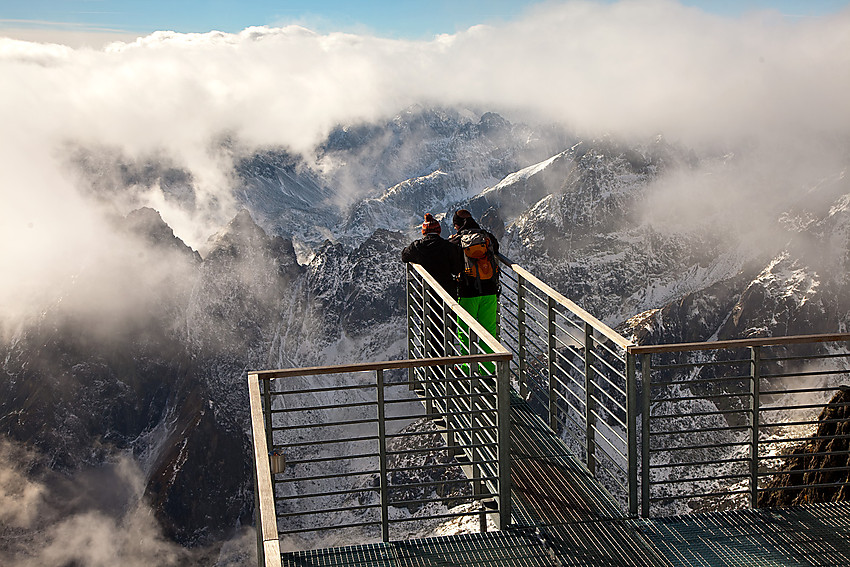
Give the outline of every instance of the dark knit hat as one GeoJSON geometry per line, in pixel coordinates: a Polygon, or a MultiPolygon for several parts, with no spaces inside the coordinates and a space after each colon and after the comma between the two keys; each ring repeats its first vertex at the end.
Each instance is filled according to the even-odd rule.
{"type": "Polygon", "coordinates": [[[424,214],[424,220],[421,230],[423,235],[430,233],[441,234],[441,224],[429,213],[424,214]]]}
{"type": "Polygon", "coordinates": [[[471,214],[468,210],[464,209],[459,209],[454,213],[453,218],[453,225],[463,227],[466,222],[466,218],[467,219],[473,218],[471,214]]]}

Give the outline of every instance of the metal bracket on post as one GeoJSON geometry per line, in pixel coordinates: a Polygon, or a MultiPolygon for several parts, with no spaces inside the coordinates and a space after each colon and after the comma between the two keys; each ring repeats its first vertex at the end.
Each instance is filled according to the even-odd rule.
{"type": "Polygon", "coordinates": [[[751,431],[750,462],[750,496],[752,508],[758,508],[758,483],[759,458],[760,386],[760,364],[761,354],[760,347],[756,346],[750,347],[751,357],[751,367],[750,392],[751,396],[750,407],[751,431]]]}
{"type": "Polygon", "coordinates": [[[650,416],[651,392],[651,354],[643,354],[641,364],[643,394],[642,413],[641,466],[641,516],[645,518],[649,518],[650,510],[650,416]]]}
{"type": "Polygon", "coordinates": [[[593,328],[589,323],[585,323],[584,335],[585,351],[585,365],[584,369],[585,381],[584,385],[585,391],[585,447],[587,463],[587,467],[591,474],[595,476],[595,443],[594,420],[595,411],[593,394],[594,396],[595,371],[593,366],[594,358],[594,343],[593,328]]]}
{"type": "Polygon", "coordinates": [[[627,391],[626,406],[627,418],[626,422],[627,432],[628,490],[628,502],[629,514],[633,517],[637,516],[638,506],[637,445],[637,408],[636,361],[635,355],[626,352],[626,371],[627,391]]]}
{"type": "Polygon", "coordinates": [[[380,473],[380,496],[381,518],[382,542],[389,542],[388,486],[386,434],[385,419],[384,388],[384,378],[382,369],[376,370],[378,426],[380,473]]]}

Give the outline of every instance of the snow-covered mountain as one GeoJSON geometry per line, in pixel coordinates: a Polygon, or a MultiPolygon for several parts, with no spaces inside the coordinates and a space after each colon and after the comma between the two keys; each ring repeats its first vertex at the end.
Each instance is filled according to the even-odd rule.
{"type": "MultiPolygon", "coordinates": [[[[700,223],[673,229],[646,219],[658,183],[673,173],[698,168],[702,160],[735,160],[725,153],[703,156],[659,138],[643,143],[623,143],[605,138],[580,140],[554,128],[515,124],[494,113],[416,108],[385,123],[339,126],[310,158],[292,155],[284,148],[236,149],[225,145],[234,163],[232,198],[242,209],[198,252],[187,247],[153,209],[122,211],[113,221],[119,234],[109,263],[85,266],[72,281],[56,281],[62,300],[45,306],[40,315],[18,326],[0,346],[0,427],[9,441],[32,448],[26,473],[35,483],[57,472],[72,481],[84,471],[127,457],[137,464],[143,493],[166,537],[189,546],[219,542],[253,520],[245,370],[399,358],[405,356],[404,274],[398,251],[417,235],[423,212],[443,217],[464,206],[501,239],[502,251],[594,314],[643,344],[846,330],[850,316],[850,289],[846,271],[850,249],[850,184],[845,171],[827,172],[815,191],[782,207],[768,240],[753,242],[746,232],[722,224],[700,223]]],[[[92,199],[118,210],[131,201],[124,192],[160,187],[171,204],[193,207],[192,177],[165,159],[127,164],[119,154],[101,149],[75,150],[70,160],[92,199]]]]}

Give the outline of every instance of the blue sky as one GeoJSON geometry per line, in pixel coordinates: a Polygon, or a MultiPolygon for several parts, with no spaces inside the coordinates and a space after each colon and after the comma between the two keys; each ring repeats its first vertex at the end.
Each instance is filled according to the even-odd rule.
{"type": "MultiPolygon", "coordinates": [[[[213,30],[236,32],[251,26],[280,26],[296,23],[321,33],[343,31],[406,39],[429,39],[444,33],[452,34],[479,23],[498,23],[516,18],[531,5],[541,3],[530,0],[277,0],[0,0],[0,35],[19,36],[24,39],[49,37],[54,33],[58,39],[62,34],[145,35],[158,30],[182,32],[205,32],[213,30]],[[26,33],[41,34],[27,37],[26,33]]],[[[734,18],[754,10],[772,9],[791,17],[819,17],[839,11],[850,4],[850,0],[679,0],[683,4],[697,7],[707,12],[734,18]]],[[[608,3],[614,0],[597,0],[608,3]]]]}

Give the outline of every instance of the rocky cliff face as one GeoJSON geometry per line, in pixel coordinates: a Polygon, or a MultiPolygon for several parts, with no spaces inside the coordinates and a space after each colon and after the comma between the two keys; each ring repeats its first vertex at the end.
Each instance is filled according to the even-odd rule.
{"type": "MultiPolygon", "coordinates": [[[[73,281],[57,282],[62,297],[0,344],[0,429],[6,437],[36,448],[42,465],[68,476],[128,454],[139,464],[147,498],[169,537],[187,545],[215,541],[251,520],[252,505],[245,370],[404,357],[404,269],[399,250],[417,236],[424,211],[443,217],[464,206],[500,238],[502,251],[591,312],[643,344],[846,330],[850,315],[847,272],[850,244],[850,189],[846,176],[835,176],[807,198],[782,208],[767,245],[742,242],[736,232],[705,223],[671,229],[647,221],[644,212],[657,182],[671,172],[697,167],[695,153],[658,139],[642,144],[622,144],[604,138],[580,141],[554,129],[514,124],[496,114],[434,109],[414,109],[386,123],[339,127],[311,159],[290,155],[285,149],[233,150],[233,200],[246,208],[211,238],[201,254],[186,247],[154,210],[138,210],[116,221],[122,234],[106,266],[82,268],[73,281]]],[[[192,177],[165,160],[128,163],[116,153],[78,152],[73,157],[96,200],[119,208],[155,183],[163,187],[169,204],[192,208],[196,200],[192,177]]]]}
{"type": "Polygon", "coordinates": [[[766,485],[758,500],[760,506],[773,507],[794,506],[815,503],[847,501],[850,496],[850,450],[850,386],[844,386],[826,405],[817,418],[818,424],[813,440],[803,443],[788,454],[772,479],[766,485]]]}

